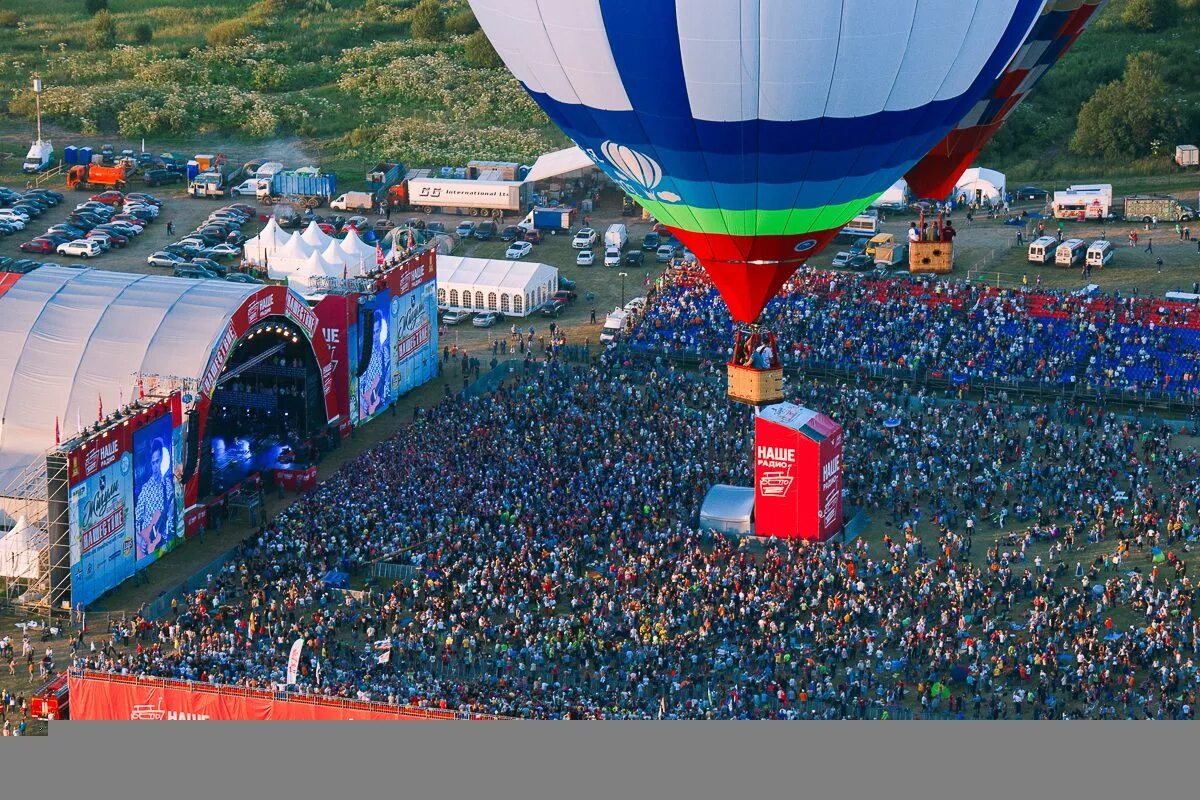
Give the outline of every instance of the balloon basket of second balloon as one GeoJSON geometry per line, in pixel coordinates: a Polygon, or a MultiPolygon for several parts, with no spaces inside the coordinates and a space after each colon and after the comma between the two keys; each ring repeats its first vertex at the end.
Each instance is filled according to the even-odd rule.
{"type": "Polygon", "coordinates": [[[924,273],[941,274],[949,274],[953,268],[953,244],[948,242],[915,242],[910,244],[910,272],[916,274],[924,273]]]}

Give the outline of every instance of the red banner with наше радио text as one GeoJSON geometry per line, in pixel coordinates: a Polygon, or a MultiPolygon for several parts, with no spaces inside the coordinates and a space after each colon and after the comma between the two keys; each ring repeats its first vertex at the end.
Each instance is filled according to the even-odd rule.
{"type": "MultiPolygon", "coordinates": [[[[341,699],[277,693],[266,690],[216,686],[153,678],[141,678],[89,671],[71,673],[69,679],[70,718],[75,720],[132,721],[339,721],[356,720],[379,721],[433,721],[465,718],[452,710],[390,705],[341,699]]],[[[469,719],[496,719],[485,715],[470,715],[469,719]]]]}

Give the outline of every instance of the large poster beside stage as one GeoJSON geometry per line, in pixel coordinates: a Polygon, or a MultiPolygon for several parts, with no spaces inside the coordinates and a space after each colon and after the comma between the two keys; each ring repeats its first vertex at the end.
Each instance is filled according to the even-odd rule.
{"type": "Polygon", "coordinates": [[[391,303],[394,355],[393,383],[391,388],[393,399],[398,398],[436,377],[438,364],[437,345],[437,308],[435,283],[427,282],[413,287],[405,294],[392,297],[391,303]]]}
{"type": "Polygon", "coordinates": [[[133,574],[135,567],[133,517],[133,480],[132,457],[126,436],[114,434],[107,441],[93,442],[92,446],[73,452],[70,457],[71,469],[68,508],[72,605],[86,606],[133,574]]]}
{"type": "Polygon", "coordinates": [[[166,415],[142,427],[133,434],[133,483],[134,505],[135,557],[139,567],[165,554],[184,539],[182,484],[181,441],[180,431],[172,427],[171,415],[166,415]]]}
{"type": "Polygon", "coordinates": [[[380,282],[378,292],[359,296],[357,308],[350,325],[351,416],[356,425],[368,421],[391,406],[398,398],[436,377],[438,365],[436,282],[436,265],[433,253],[423,253],[389,271],[380,282]]]}
{"type": "Polygon", "coordinates": [[[394,336],[390,304],[391,294],[386,289],[373,295],[362,295],[358,309],[357,328],[359,340],[355,387],[359,423],[368,421],[390,406],[393,398],[392,389],[393,348],[394,336]]]}

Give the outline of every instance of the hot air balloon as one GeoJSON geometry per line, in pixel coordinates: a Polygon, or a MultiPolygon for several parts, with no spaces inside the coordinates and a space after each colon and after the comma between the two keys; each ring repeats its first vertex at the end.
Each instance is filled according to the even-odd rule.
{"type": "Polygon", "coordinates": [[[945,199],[953,192],[958,180],[1021,102],[1054,64],[1063,57],[1109,0],[1048,0],[1039,18],[1019,51],[988,93],[956,128],[904,176],[917,197],[945,199]]]}
{"type": "Polygon", "coordinates": [[[786,280],[953,128],[986,93],[1023,43],[1047,0],[683,0],[469,0],[477,19],[507,66],[550,117],[613,180],[675,234],[694,253],[710,275],[737,322],[752,324],[786,280]]]}

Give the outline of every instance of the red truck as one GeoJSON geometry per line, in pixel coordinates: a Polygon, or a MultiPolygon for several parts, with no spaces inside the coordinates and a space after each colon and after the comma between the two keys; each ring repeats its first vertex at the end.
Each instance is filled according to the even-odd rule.
{"type": "Polygon", "coordinates": [[[125,165],[109,166],[90,164],[72,166],[67,173],[66,184],[68,189],[84,190],[107,189],[115,189],[123,192],[128,182],[129,172],[125,165]]]}

